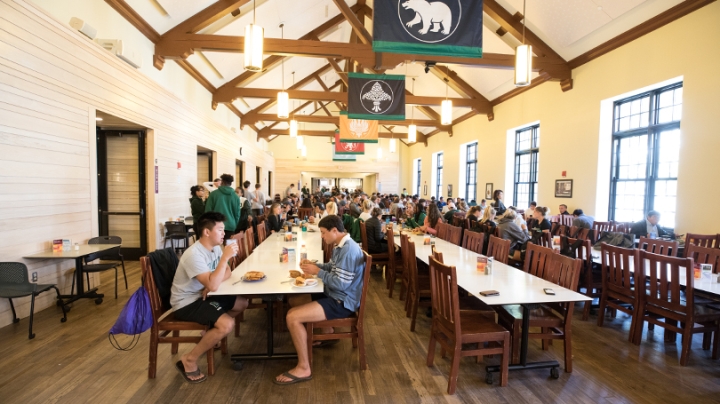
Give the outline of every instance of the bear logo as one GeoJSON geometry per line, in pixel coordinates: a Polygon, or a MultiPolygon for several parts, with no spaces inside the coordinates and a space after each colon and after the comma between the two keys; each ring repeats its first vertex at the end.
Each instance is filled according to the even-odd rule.
{"type": "Polygon", "coordinates": [[[449,6],[440,1],[436,1],[432,2],[424,0],[407,0],[401,4],[405,10],[415,11],[415,17],[410,21],[404,24],[409,28],[417,24],[422,22],[422,28],[417,32],[421,35],[425,35],[429,32],[440,32],[446,36],[451,33],[452,23],[452,13],[449,6]]]}

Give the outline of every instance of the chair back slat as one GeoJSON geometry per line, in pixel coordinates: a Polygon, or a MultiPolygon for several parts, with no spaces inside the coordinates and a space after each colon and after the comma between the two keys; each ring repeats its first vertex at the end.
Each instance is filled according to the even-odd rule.
{"type": "Polygon", "coordinates": [[[417,297],[417,292],[419,288],[419,282],[416,255],[415,245],[414,241],[408,238],[405,245],[404,250],[407,250],[406,262],[408,274],[409,283],[409,287],[415,294],[417,297]]]}
{"type": "Polygon", "coordinates": [[[639,267],[645,270],[635,270],[638,274],[638,281],[635,286],[639,288],[639,296],[647,301],[646,310],[660,314],[667,314],[670,318],[682,316],[692,316],[692,302],[694,301],[693,270],[694,263],[692,258],[677,258],[653,253],[643,250],[639,250],[639,267]],[[684,299],[681,295],[680,275],[685,275],[686,282],[684,299]]]}
{"type": "Polygon", "coordinates": [[[509,263],[508,262],[510,246],[511,243],[510,240],[505,240],[499,237],[494,236],[490,236],[487,251],[487,257],[492,257],[496,260],[505,264],[509,263]]]}
{"type": "Polygon", "coordinates": [[[567,227],[568,228],[572,226],[572,221],[573,223],[574,217],[571,215],[559,215],[559,223],[562,225],[567,227]]]}
{"type": "Polygon", "coordinates": [[[536,244],[528,243],[527,246],[523,268],[524,271],[532,275],[542,278],[546,275],[545,274],[550,268],[553,256],[556,255],[551,248],[547,248],[536,244]]]}
{"type": "Polygon", "coordinates": [[[362,327],[364,320],[365,308],[366,302],[366,298],[369,282],[372,265],[372,260],[371,256],[367,252],[363,252],[365,263],[363,271],[363,284],[360,301],[360,305],[357,318],[358,323],[358,327],[362,327]]]}
{"type": "Polygon", "coordinates": [[[262,243],[267,237],[268,232],[267,231],[267,226],[265,221],[263,222],[258,224],[257,228],[258,236],[258,244],[262,243]]]}
{"type": "Polygon", "coordinates": [[[703,247],[693,244],[687,244],[686,242],[685,251],[686,258],[691,258],[694,260],[694,264],[711,264],[713,273],[720,273],[720,268],[717,267],[720,265],[720,248],[713,248],[703,247]]]}
{"type": "Polygon", "coordinates": [[[248,256],[253,253],[254,250],[256,245],[255,244],[255,240],[254,231],[252,227],[248,227],[248,228],[245,232],[246,243],[247,247],[247,254],[248,256]]]}
{"type": "Polygon", "coordinates": [[[309,217],[313,216],[313,208],[298,208],[298,215],[300,220],[305,220],[305,217],[309,217]]]}
{"type": "Polygon", "coordinates": [[[386,230],[387,248],[389,260],[389,265],[394,267],[396,256],[395,258],[394,237],[394,231],[393,226],[386,226],[386,230]]]}
{"type": "Polygon", "coordinates": [[[236,240],[238,247],[238,251],[235,257],[231,261],[234,265],[233,269],[247,258],[246,233],[244,232],[240,232],[232,236],[232,239],[236,240]]]}
{"type": "MultiPolygon", "coordinates": [[[[409,271],[408,266],[409,268],[409,250],[407,244],[408,244],[409,236],[401,233],[400,238],[401,241],[400,246],[401,257],[404,268],[409,271]]],[[[415,259],[414,255],[412,258],[415,259]]]]}
{"type": "Polygon", "coordinates": [[[636,291],[633,285],[637,284],[637,275],[633,270],[639,263],[639,250],[613,246],[603,243],[601,247],[602,276],[603,288],[628,297],[636,297],[636,291]]]}
{"type": "Polygon", "coordinates": [[[594,238],[592,241],[594,244],[603,232],[615,232],[615,224],[610,221],[603,221],[605,222],[598,221],[594,221],[593,224],[592,229],[594,233],[594,238]]]}
{"type": "Polygon", "coordinates": [[[580,245],[574,252],[573,258],[581,259],[583,262],[583,269],[581,276],[585,275],[584,282],[586,286],[592,285],[593,281],[592,276],[592,246],[589,240],[582,240],[570,238],[563,236],[560,237],[565,239],[565,243],[561,241],[561,245],[574,245],[580,241],[580,245]]]}
{"type": "Polygon", "coordinates": [[[433,316],[433,322],[447,335],[452,339],[459,338],[461,334],[460,323],[459,297],[457,283],[456,270],[454,266],[448,266],[431,256],[429,258],[431,293],[431,301],[433,316]]]}
{"type": "Polygon", "coordinates": [[[120,250],[121,247],[118,246],[107,250],[95,252],[87,255],[83,257],[83,260],[86,264],[98,259],[115,259],[119,258],[120,250]]]}
{"type": "Polygon", "coordinates": [[[23,284],[29,284],[28,270],[25,264],[18,262],[0,262],[0,284],[8,285],[23,284]]]}
{"type": "Polygon", "coordinates": [[[548,248],[552,248],[552,236],[550,232],[541,232],[534,237],[534,241],[533,244],[535,244],[548,248]]]}
{"type": "Polygon", "coordinates": [[[461,242],[462,228],[460,227],[452,226],[445,224],[445,230],[442,236],[438,236],[442,239],[449,242],[459,246],[461,242]]]}
{"type": "Polygon", "coordinates": [[[567,234],[569,237],[579,239],[584,239],[582,240],[589,239],[594,245],[594,240],[591,239],[590,234],[590,229],[582,228],[583,229],[576,227],[578,226],[571,226],[568,231],[567,234]]]}
{"type": "Polygon", "coordinates": [[[450,225],[447,224],[439,220],[437,224],[437,237],[443,240],[447,240],[447,232],[450,225]]]}
{"type": "MultiPolygon", "coordinates": [[[[553,254],[549,259],[549,264],[541,278],[565,288],[572,290],[577,290],[582,266],[582,260],[573,258],[558,254],[553,254]]],[[[574,306],[574,303],[552,303],[548,305],[561,314],[567,326],[570,323],[574,306]]]]}
{"type": "Polygon", "coordinates": [[[716,248],[720,247],[718,244],[718,239],[720,235],[716,234],[708,235],[697,234],[687,233],[685,240],[685,251],[687,257],[687,250],[689,245],[695,245],[700,247],[709,248],[716,248]]]}
{"type": "Polygon", "coordinates": [[[678,241],[673,241],[654,239],[647,238],[641,237],[639,241],[638,248],[655,254],[659,254],[674,257],[677,255],[678,245],[678,241]]]}
{"type": "Polygon", "coordinates": [[[463,236],[463,240],[462,247],[466,249],[470,250],[478,254],[483,254],[483,251],[485,234],[483,233],[471,231],[465,231],[463,236]]]}

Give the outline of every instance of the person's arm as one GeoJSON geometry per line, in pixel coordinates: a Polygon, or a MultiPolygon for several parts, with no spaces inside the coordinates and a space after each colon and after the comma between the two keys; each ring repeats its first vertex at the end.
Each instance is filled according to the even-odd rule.
{"type": "Polygon", "coordinates": [[[344,291],[349,288],[356,276],[360,276],[360,268],[353,264],[353,260],[346,254],[339,256],[335,268],[319,269],[317,273],[318,276],[328,288],[333,290],[344,291]]]}
{"type": "MultiPolygon", "coordinates": [[[[426,216],[424,223],[423,230],[427,233],[434,235],[438,234],[437,233],[437,230],[431,227],[429,222],[429,218],[426,216]]],[[[439,219],[438,222],[440,221],[439,219]]]]}
{"type": "MultiPolygon", "coordinates": [[[[194,277],[209,291],[213,292],[217,290],[222,282],[230,277],[231,271],[228,262],[231,258],[237,254],[238,247],[236,243],[226,246],[215,270],[211,272],[205,272],[194,277]]],[[[203,261],[201,265],[206,265],[203,261]]]]}

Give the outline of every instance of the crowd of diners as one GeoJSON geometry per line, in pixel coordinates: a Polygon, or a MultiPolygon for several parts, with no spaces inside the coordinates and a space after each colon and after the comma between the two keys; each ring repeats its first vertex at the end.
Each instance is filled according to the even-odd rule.
{"type": "MultiPolygon", "coordinates": [[[[440,223],[452,223],[457,216],[495,232],[502,238],[511,241],[510,256],[521,261],[525,247],[535,234],[552,231],[550,208],[533,203],[521,211],[513,206],[505,207],[502,190],[495,190],[491,201],[441,197],[427,199],[407,194],[404,188],[401,194],[366,193],[359,189],[354,190],[320,187],[312,191],[306,184],[298,191],[292,183],[283,192],[270,198],[263,193],[260,185],[245,181],[242,186],[233,188],[233,175],[224,174],[212,182],[191,187],[190,204],[198,241],[188,248],[182,256],[173,282],[171,303],[177,319],[205,324],[210,328],[192,351],[184,355],[175,365],[187,382],[194,383],[204,381],[206,377],[198,368],[196,359],[232,331],[235,317],[247,307],[249,301],[243,296],[208,296],[208,292],[217,290],[219,284],[230,277],[229,261],[237,251],[237,245],[231,243],[223,248],[224,241],[251,226],[263,225],[272,233],[277,232],[293,217],[317,225],[325,243],[336,246],[330,263],[316,264],[309,261],[301,263],[302,272],[320,277],[325,285],[324,293],[313,296],[302,296],[291,299],[287,322],[298,356],[298,366],[272,379],[276,384],[291,384],[309,380],[313,377],[309,366],[304,323],[349,316],[358,309],[364,259],[359,245],[361,241],[359,223],[365,222],[367,241],[366,251],[372,254],[386,252],[389,244],[385,237],[387,221],[392,218],[403,226],[431,235],[436,235],[440,223]],[[299,209],[310,209],[313,214],[298,218],[299,209]],[[529,230],[527,223],[534,223],[529,230]]],[[[653,233],[661,237],[664,231],[658,224],[660,214],[651,210],[645,218],[632,225],[632,232],[643,237],[653,233]]],[[[578,208],[571,213],[565,204],[558,206],[558,215],[573,215],[572,225],[580,228],[592,228],[594,219],[578,208]]]]}

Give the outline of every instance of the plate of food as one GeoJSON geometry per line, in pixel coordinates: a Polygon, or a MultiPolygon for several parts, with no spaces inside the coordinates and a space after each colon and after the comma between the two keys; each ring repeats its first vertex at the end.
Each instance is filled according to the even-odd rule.
{"type": "Polygon", "coordinates": [[[297,276],[292,284],[293,287],[300,288],[307,288],[312,287],[317,285],[318,283],[317,279],[309,278],[305,278],[301,276],[297,276]]]}
{"type": "Polygon", "coordinates": [[[255,282],[260,281],[266,278],[267,277],[263,272],[259,271],[248,271],[250,272],[246,272],[242,277],[241,280],[247,282],[255,282]]]}

